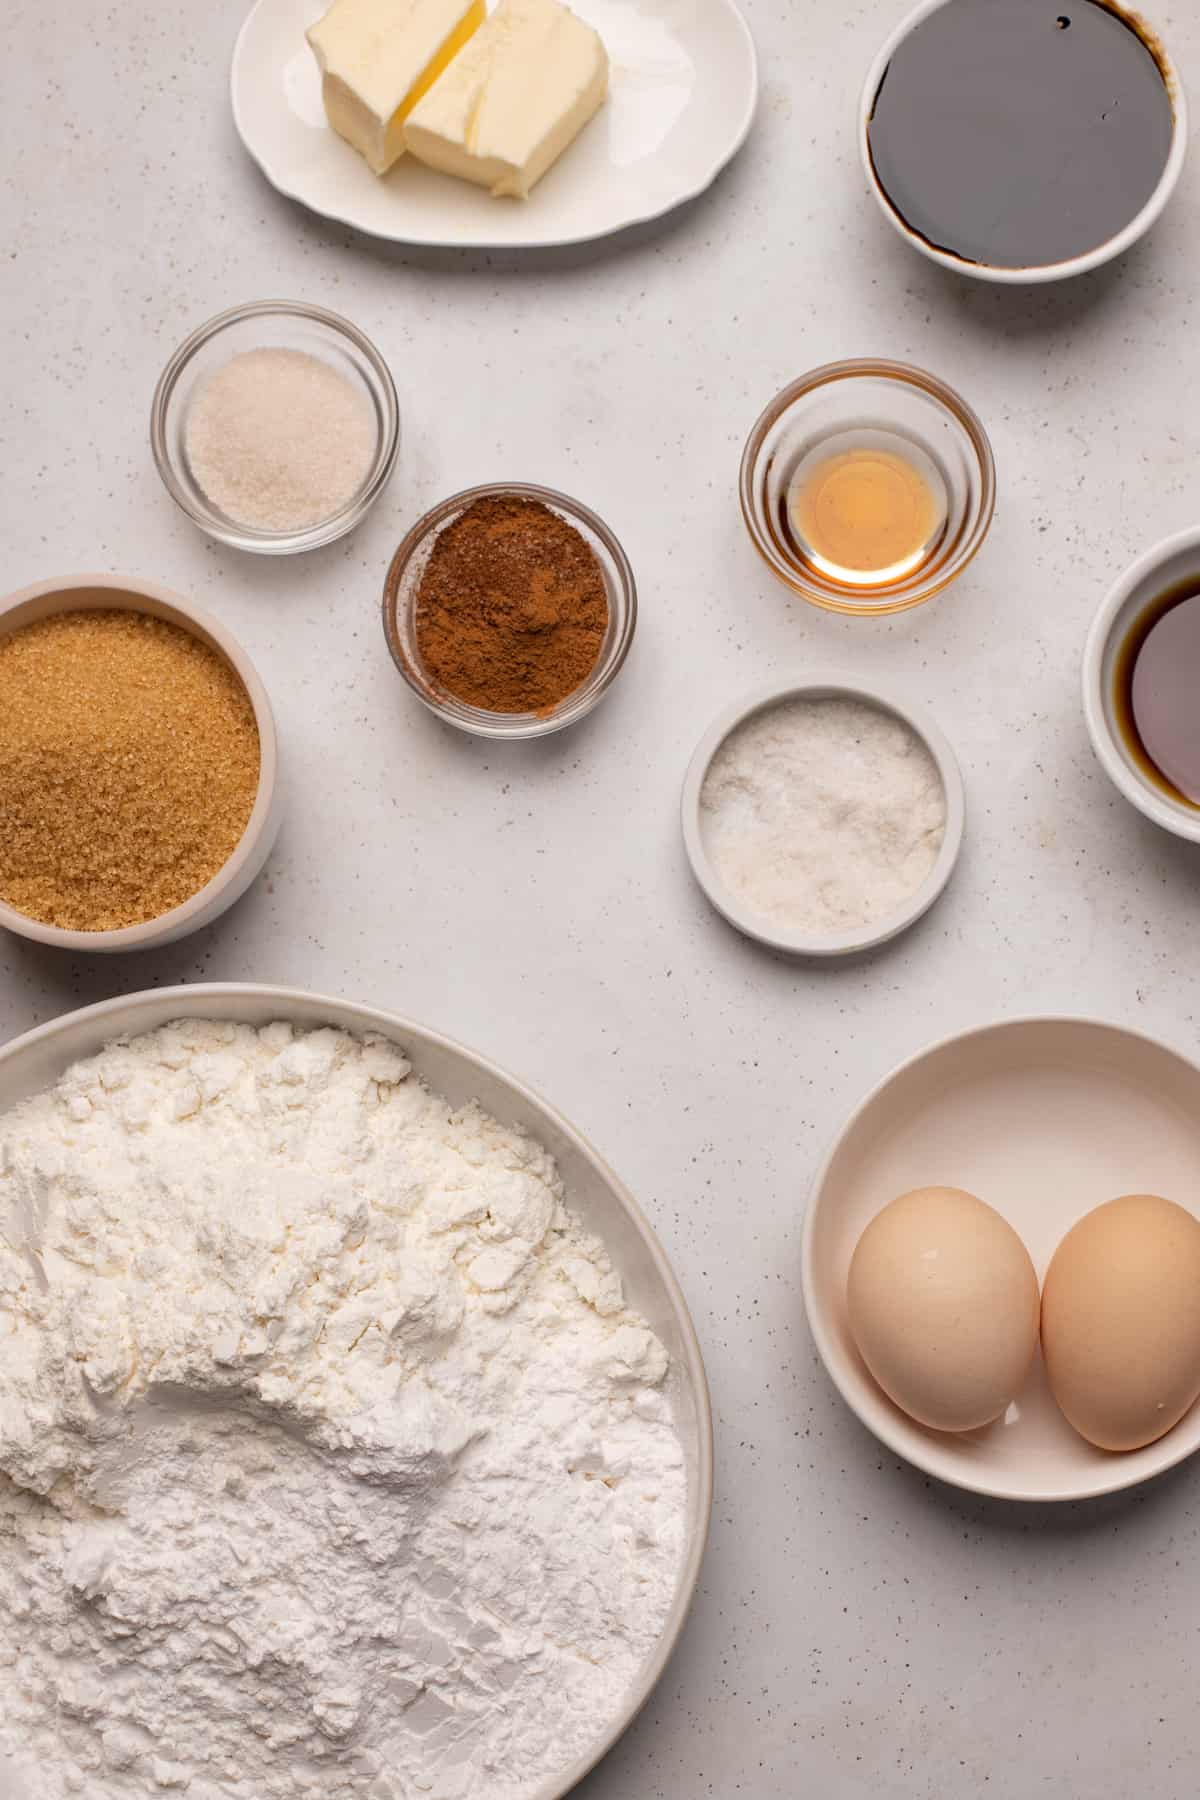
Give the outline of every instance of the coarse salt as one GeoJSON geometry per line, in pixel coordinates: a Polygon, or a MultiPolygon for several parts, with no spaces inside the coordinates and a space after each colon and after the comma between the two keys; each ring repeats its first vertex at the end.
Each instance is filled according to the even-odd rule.
{"type": "Polygon", "coordinates": [[[368,476],[378,437],[371,401],[336,369],[312,354],[285,348],[261,348],[236,355],[201,385],[191,406],[186,429],[186,451],[193,475],[211,504],[235,522],[263,531],[303,531],[333,516],[350,501],[368,476]]]}
{"type": "Polygon", "coordinates": [[[931,873],[943,840],[947,814],[945,790],[935,761],[918,735],[893,713],[854,699],[824,697],[784,701],[751,717],[726,738],[710,764],[700,795],[701,831],[707,852],[728,890],[766,920],[794,929],[829,935],[872,925],[897,913],[931,873]]]}

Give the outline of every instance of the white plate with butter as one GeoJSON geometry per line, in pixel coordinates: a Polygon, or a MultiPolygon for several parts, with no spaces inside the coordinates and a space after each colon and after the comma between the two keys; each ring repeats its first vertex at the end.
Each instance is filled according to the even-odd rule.
{"type": "Polygon", "coordinates": [[[435,247],[490,248],[546,247],[586,241],[659,216],[706,189],[741,146],[753,120],[758,94],[757,60],[748,27],[731,0],[574,0],[573,10],[600,34],[610,58],[610,86],[606,102],[524,201],[500,197],[402,156],[383,178],[374,174],[357,152],[330,129],[323,108],[319,70],[304,33],[325,12],[327,0],[257,0],[238,37],[232,64],[231,94],[236,127],[248,151],[277,190],[324,216],[394,242],[435,247]]]}

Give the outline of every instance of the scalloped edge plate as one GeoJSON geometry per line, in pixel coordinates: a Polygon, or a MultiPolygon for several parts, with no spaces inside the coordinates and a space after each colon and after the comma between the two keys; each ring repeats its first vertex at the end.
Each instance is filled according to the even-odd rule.
{"type": "Polygon", "coordinates": [[[611,61],[610,94],[603,107],[525,202],[497,198],[403,157],[382,180],[327,126],[321,105],[319,74],[303,33],[325,10],[324,0],[257,0],[237,38],[230,72],[234,124],[247,150],[275,189],[319,215],[387,240],[420,247],[489,249],[551,247],[586,242],[661,216],[707,189],[747,139],[758,100],[757,57],[749,29],[731,0],[576,0],[575,9],[604,39],[611,61]]]}

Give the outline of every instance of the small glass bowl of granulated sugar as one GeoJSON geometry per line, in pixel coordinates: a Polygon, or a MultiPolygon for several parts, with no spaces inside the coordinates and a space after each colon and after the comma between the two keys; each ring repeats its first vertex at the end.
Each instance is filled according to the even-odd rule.
{"type": "Polygon", "coordinates": [[[267,554],[288,554],[330,543],[355,527],[379,496],[393,471],[399,447],[399,410],[393,379],[379,351],[357,327],[334,312],[301,303],[266,301],[235,307],[200,326],[173,354],[156,386],[151,415],[151,443],[158,470],[173,500],[209,535],[236,548],[267,554]]]}
{"type": "Polygon", "coordinates": [[[741,932],[780,951],[834,958],[877,947],[913,924],[941,896],[957,859],[963,835],[965,793],[954,751],[931,719],[893,694],[836,676],[771,684],[721,713],[701,740],[689,767],[681,800],[684,839],[695,877],[714,907],[741,932]]]}

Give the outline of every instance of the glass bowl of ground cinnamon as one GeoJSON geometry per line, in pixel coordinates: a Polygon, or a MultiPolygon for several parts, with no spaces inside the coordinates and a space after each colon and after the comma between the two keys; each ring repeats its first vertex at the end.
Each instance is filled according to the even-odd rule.
{"type": "Polygon", "coordinates": [[[42,582],[0,601],[0,926],[35,941],[75,951],[137,950],[165,944],[212,922],[246,891],[271,852],[280,821],[275,727],[269,700],[249,658],[218,621],[158,585],[109,575],[84,575],[42,582]]]}
{"type": "Polygon", "coordinates": [[[554,490],[532,484],[496,483],[465,490],[440,503],[413,527],[395,552],[385,584],[382,619],[393,660],[416,695],[436,715],[465,732],[496,738],[531,738],[557,731],[583,718],[608,690],[626,659],[636,623],[636,587],[629,561],[614,534],[590,508],[554,490]]]}

